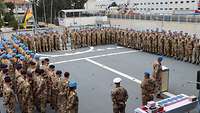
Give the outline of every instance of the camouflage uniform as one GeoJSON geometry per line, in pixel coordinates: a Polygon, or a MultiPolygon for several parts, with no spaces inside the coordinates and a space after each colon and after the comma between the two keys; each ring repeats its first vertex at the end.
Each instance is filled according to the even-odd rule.
{"type": "Polygon", "coordinates": [[[67,103],[67,113],[78,113],[78,109],[79,99],[77,95],[77,92],[75,91],[70,91],[67,99],[68,100],[67,103]]]}
{"type": "Polygon", "coordinates": [[[72,32],[71,35],[71,42],[72,40],[71,44],[72,46],[71,45],[72,49],[77,49],[77,36],[76,32],[72,32]]]}
{"type": "Polygon", "coordinates": [[[3,74],[1,70],[0,72],[0,97],[4,96],[3,95],[3,74]]]}
{"type": "Polygon", "coordinates": [[[62,43],[62,50],[66,50],[67,48],[67,34],[63,34],[61,37],[62,43]]]}
{"type": "Polygon", "coordinates": [[[192,56],[193,46],[193,41],[189,38],[187,42],[187,43],[186,47],[187,45],[186,49],[187,47],[186,52],[186,60],[190,62],[191,64],[192,60],[192,56]]]}
{"type": "Polygon", "coordinates": [[[58,76],[54,75],[56,76],[52,76],[52,85],[51,98],[52,96],[51,100],[52,98],[51,102],[52,108],[56,110],[57,112],[58,108],[58,105],[57,107],[58,103],[57,104],[58,96],[58,88],[59,80],[58,76]]]}
{"type": "Polygon", "coordinates": [[[121,86],[119,87],[115,87],[117,88],[112,89],[111,95],[113,104],[113,113],[125,113],[126,101],[127,103],[128,97],[128,93],[126,89],[121,86]]]}
{"type": "Polygon", "coordinates": [[[87,36],[86,31],[83,31],[82,34],[82,47],[87,47],[87,36]]]}
{"type": "Polygon", "coordinates": [[[158,51],[158,52],[160,55],[164,55],[164,45],[165,47],[164,43],[165,45],[164,40],[164,35],[162,34],[159,38],[158,51]]]}
{"type": "Polygon", "coordinates": [[[101,34],[102,34],[101,37],[101,43],[102,45],[106,44],[106,40],[105,36],[106,38],[105,33],[105,29],[104,29],[101,34]]]}
{"type": "Polygon", "coordinates": [[[33,93],[31,87],[31,86],[28,81],[29,80],[25,80],[24,85],[23,83],[22,96],[22,101],[23,105],[22,109],[22,113],[33,113],[33,109],[34,111],[33,106],[33,93]]]}
{"type": "Polygon", "coordinates": [[[97,32],[97,45],[101,45],[101,31],[99,29],[97,32]]]}
{"type": "Polygon", "coordinates": [[[148,79],[144,79],[141,84],[141,87],[142,91],[141,89],[142,93],[142,101],[143,105],[147,105],[148,100],[149,101],[153,101],[154,100],[154,96],[156,85],[155,81],[153,79],[149,78],[148,79]]]}
{"type": "Polygon", "coordinates": [[[92,33],[93,32],[89,31],[87,33],[87,45],[90,46],[92,45],[92,33]]]}
{"type": "Polygon", "coordinates": [[[200,43],[199,39],[196,39],[195,43],[194,41],[193,55],[193,63],[199,64],[200,62],[200,43]]]}
{"type": "Polygon", "coordinates": [[[93,31],[92,34],[92,46],[96,46],[97,44],[97,40],[96,31],[93,31]]]}
{"type": "Polygon", "coordinates": [[[153,65],[153,78],[156,82],[156,94],[161,94],[162,90],[161,88],[162,84],[162,78],[161,74],[162,70],[162,67],[161,62],[160,64],[157,60],[153,65]]]}
{"type": "Polygon", "coordinates": [[[11,87],[6,84],[4,84],[3,92],[4,102],[4,106],[6,110],[6,113],[15,113],[15,102],[16,104],[15,96],[14,92],[11,87]]]}
{"type": "Polygon", "coordinates": [[[58,112],[61,113],[66,113],[67,109],[66,105],[67,107],[67,99],[69,90],[67,84],[70,82],[68,80],[64,78],[65,79],[62,79],[59,83],[59,87],[58,102],[58,112]]]}
{"type": "Polygon", "coordinates": [[[39,82],[38,88],[36,92],[37,97],[37,101],[36,99],[38,105],[36,106],[38,110],[42,113],[45,113],[46,112],[46,108],[47,94],[47,85],[45,80],[43,76],[44,76],[46,75],[41,75],[39,78],[38,84],[39,82]]]}

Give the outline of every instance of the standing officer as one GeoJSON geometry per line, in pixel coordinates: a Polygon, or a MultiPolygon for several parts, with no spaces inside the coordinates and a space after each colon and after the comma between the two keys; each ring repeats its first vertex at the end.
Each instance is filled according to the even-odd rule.
{"type": "Polygon", "coordinates": [[[142,98],[142,103],[143,105],[147,105],[147,102],[152,101],[154,100],[154,96],[156,85],[154,80],[150,78],[150,73],[149,72],[145,72],[144,75],[144,79],[141,84],[142,98]]]}
{"type": "Polygon", "coordinates": [[[12,79],[8,76],[4,78],[4,88],[3,92],[4,102],[5,110],[6,108],[6,113],[14,113],[15,111],[15,101],[16,103],[14,91],[12,89],[11,80],[12,79]]]}
{"type": "Polygon", "coordinates": [[[116,86],[116,87],[112,89],[111,95],[113,104],[113,113],[125,113],[126,103],[128,99],[128,93],[126,89],[124,87],[120,86],[121,78],[116,78],[112,80],[114,81],[113,82],[116,86]]]}
{"type": "Polygon", "coordinates": [[[69,72],[65,72],[64,74],[64,78],[59,82],[59,88],[58,101],[59,105],[58,103],[58,113],[65,113],[67,109],[66,110],[67,106],[66,108],[67,104],[67,100],[69,89],[69,79],[70,73],[69,72]]]}
{"type": "Polygon", "coordinates": [[[153,67],[153,78],[156,82],[156,90],[157,98],[163,99],[163,97],[161,96],[162,90],[161,92],[162,80],[161,74],[162,70],[162,64],[161,63],[163,59],[163,57],[158,57],[157,61],[154,62],[153,67]]]}
{"type": "Polygon", "coordinates": [[[77,87],[77,83],[74,81],[70,81],[69,84],[69,92],[68,96],[67,109],[67,113],[78,113],[78,109],[79,99],[77,95],[77,90],[76,92],[77,87]]]}

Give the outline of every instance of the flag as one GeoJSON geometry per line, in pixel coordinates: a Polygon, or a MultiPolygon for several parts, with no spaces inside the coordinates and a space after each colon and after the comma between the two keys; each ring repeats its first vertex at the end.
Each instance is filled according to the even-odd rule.
{"type": "Polygon", "coordinates": [[[27,10],[24,17],[23,22],[23,26],[26,30],[27,23],[29,19],[33,16],[32,10],[31,9],[27,9],[27,10]]]}

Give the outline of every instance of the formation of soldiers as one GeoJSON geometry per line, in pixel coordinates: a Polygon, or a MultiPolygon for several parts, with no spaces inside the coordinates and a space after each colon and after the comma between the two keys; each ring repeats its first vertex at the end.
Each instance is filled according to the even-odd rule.
{"type": "Polygon", "coordinates": [[[10,39],[5,37],[1,39],[0,48],[0,96],[3,97],[3,102],[6,113],[15,113],[16,104],[19,104],[22,113],[34,113],[36,110],[41,113],[46,113],[46,108],[48,104],[58,113],[78,113],[78,104],[79,102],[76,89],[77,89],[77,82],[69,80],[70,74],[68,71],[63,74],[61,70],[56,70],[55,65],[49,65],[49,59],[44,59],[40,63],[39,56],[35,55],[33,51],[29,50],[29,48],[14,36],[10,39]]]}
{"type": "Polygon", "coordinates": [[[69,42],[68,37],[70,37],[71,49],[75,49],[84,47],[101,45],[110,44],[116,44],[130,48],[141,50],[151,53],[176,58],[174,59],[190,62],[198,65],[200,62],[200,39],[194,35],[192,36],[186,33],[180,32],[163,31],[161,32],[151,30],[142,31],[138,31],[126,29],[106,28],[98,28],[94,29],[90,29],[76,30],[65,29],[63,33],[53,32],[40,33],[33,36],[27,35],[19,35],[19,39],[26,44],[32,50],[36,52],[45,52],[57,50],[67,50],[67,43],[69,42]]]}
{"type": "Polygon", "coordinates": [[[35,52],[39,53],[40,52],[49,52],[61,50],[67,50],[68,35],[68,31],[67,29],[62,33],[55,31],[46,32],[34,34],[35,35],[25,34],[21,34],[18,36],[18,40],[19,39],[25,44],[29,47],[29,49],[34,51],[35,52]]]}
{"type": "Polygon", "coordinates": [[[189,34],[181,32],[173,32],[169,31],[167,32],[163,31],[161,32],[150,30],[152,31],[146,30],[148,31],[139,31],[124,29],[106,28],[102,28],[104,29],[93,29],[77,31],[71,32],[72,48],[76,48],[75,49],[88,46],[92,46],[108,44],[115,44],[117,43],[118,45],[139,50],[143,50],[145,52],[171,57],[175,58],[175,59],[188,62],[193,63],[198,65],[200,62],[200,39],[195,36],[197,35],[190,36],[189,34]]]}

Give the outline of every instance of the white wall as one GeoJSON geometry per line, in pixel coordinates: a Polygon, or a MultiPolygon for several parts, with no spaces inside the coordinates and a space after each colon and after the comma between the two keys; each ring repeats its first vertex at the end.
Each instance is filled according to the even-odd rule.
{"type": "Polygon", "coordinates": [[[131,4],[135,6],[134,8],[139,9],[135,11],[139,13],[173,13],[176,7],[178,11],[179,10],[195,10],[199,7],[197,7],[198,0],[131,0],[131,4]],[[168,10],[171,8],[172,8],[172,10],[168,10]],[[134,5],[134,4],[138,4],[139,5],[134,5]],[[189,1],[189,3],[186,2],[189,1]],[[167,4],[164,3],[167,2],[167,4]],[[146,5],[143,4],[146,3],[146,5]],[[143,9],[146,8],[146,10],[143,9]],[[158,9],[158,10],[155,9],[159,8],[158,9]],[[163,8],[163,10],[160,9],[163,8]],[[167,9],[167,10],[164,9],[168,8],[167,9]],[[160,3],[162,2],[163,4],[160,3]],[[154,10],[151,9],[153,8],[154,10]],[[188,8],[190,9],[185,9],[188,8]],[[141,9],[142,7],[142,11],[141,9]],[[193,1],[195,2],[192,2],[193,1]],[[173,3],[170,3],[171,2],[173,3]],[[177,2],[179,3],[176,3],[177,2]],[[182,2],[184,3],[181,3],[182,2]],[[181,9],[182,8],[184,9],[181,9]]]}

